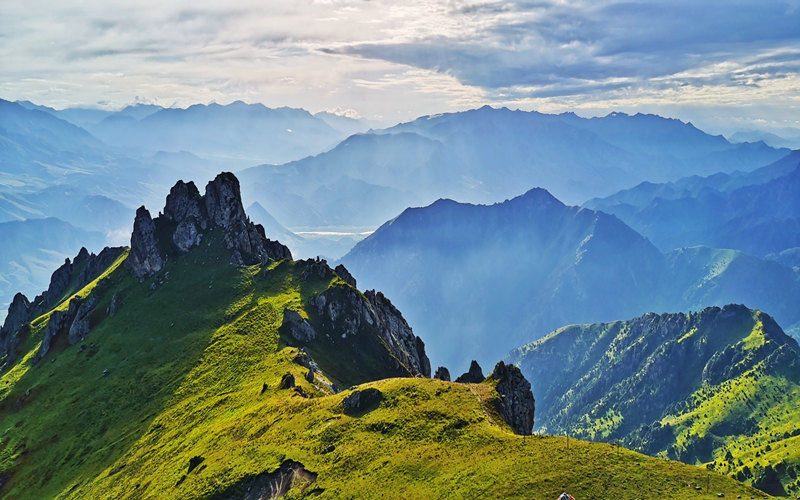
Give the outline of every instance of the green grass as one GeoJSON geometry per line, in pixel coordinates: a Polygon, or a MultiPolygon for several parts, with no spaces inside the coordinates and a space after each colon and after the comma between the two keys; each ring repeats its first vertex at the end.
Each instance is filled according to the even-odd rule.
{"type": "MultiPolygon", "coordinates": [[[[265,267],[232,267],[210,233],[201,247],[184,256],[171,258],[159,276],[138,284],[117,261],[106,275],[77,293],[83,297],[93,289],[102,297],[93,315],[94,327],[82,345],[56,347],[36,365],[30,365],[48,316],[36,319],[19,362],[0,377],[0,472],[10,479],[1,491],[4,498],[206,498],[225,491],[246,477],[276,468],[285,459],[297,460],[319,475],[315,485],[327,498],[509,498],[553,497],[565,489],[578,498],[710,498],[723,491],[727,496],[760,494],[727,477],[673,461],[651,458],[616,447],[547,436],[521,437],[513,434],[490,404],[498,397],[489,384],[466,385],[414,378],[390,378],[365,384],[383,391],[385,400],[374,410],[354,417],[342,413],[343,394],[331,395],[322,383],[309,384],[303,377],[307,370],[292,362],[300,351],[278,332],[284,307],[297,309],[319,329],[323,326],[311,309],[310,299],[322,290],[341,295],[349,290],[338,278],[302,281],[300,263],[282,262],[265,267]],[[276,389],[282,376],[289,371],[311,399],[302,398],[293,391],[276,389]],[[123,304],[113,318],[104,314],[114,292],[123,304]],[[203,456],[202,466],[187,474],[190,458],[203,456]],[[687,486],[708,483],[711,489],[699,493],[687,486]],[[336,446],[332,453],[320,453],[328,445],[336,446]]],[[[345,387],[366,378],[399,373],[379,340],[371,336],[323,336],[308,350],[331,379],[345,387]]],[[[290,491],[289,498],[303,497],[299,485],[290,491]]]]}

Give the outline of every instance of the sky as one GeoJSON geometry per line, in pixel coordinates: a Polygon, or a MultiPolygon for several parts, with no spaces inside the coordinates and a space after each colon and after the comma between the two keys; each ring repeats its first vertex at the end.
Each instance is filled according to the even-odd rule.
{"type": "Polygon", "coordinates": [[[114,109],[137,102],[183,107],[197,103],[244,101],[332,112],[391,123],[427,114],[476,108],[485,104],[545,112],[573,111],[583,116],[604,115],[613,111],[655,113],[690,121],[711,132],[726,133],[740,129],[800,129],[800,1],[728,1],[678,0],[642,2],[538,0],[527,1],[247,0],[177,2],[169,0],[29,0],[22,2],[0,1],[0,98],[30,101],[59,108],[79,105],[114,109]]]}

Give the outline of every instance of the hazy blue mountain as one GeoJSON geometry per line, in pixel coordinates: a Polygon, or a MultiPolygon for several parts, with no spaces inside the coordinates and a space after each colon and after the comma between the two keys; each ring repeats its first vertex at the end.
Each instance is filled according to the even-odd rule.
{"type": "Polygon", "coordinates": [[[363,120],[340,115],[325,111],[314,113],[314,117],[322,120],[334,129],[348,136],[358,133],[366,132],[370,127],[368,123],[363,120]]]}
{"type": "Polygon", "coordinates": [[[734,133],[728,137],[729,141],[733,143],[750,142],[755,142],[762,141],[772,147],[796,149],[800,148],[800,130],[796,129],[785,129],[775,133],[758,130],[741,130],[734,133]]]}
{"type": "Polygon", "coordinates": [[[419,204],[436,195],[437,189],[446,189],[446,174],[430,170],[431,158],[441,147],[441,143],[413,134],[380,135],[370,134],[358,134],[350,137],[329,152],[279,166],[266,165],[247,169],[239,173],[245,199],[258,202],[277,218],[292,228],[315,228],[334,225],[377,226],[411,204],[419,204]]]}
{"type": "Polygon", "coordinates": [[[720,174],[704,178],[692,177],[665,184],[645,183],[607,198],[590,200],[585,206],[613,213],[647,237],[663,250],[686,246],[701,245],[737,249],[760,256],[777,253],[785,249],[800,246],[800,151],[795,151],[779,161],[750,173],[720,174]]]}
{"type": "Polygon", "coordinates": [[[407,206],[424,205],[443,197],[475,203],[488,203],[517,195],[521,186],[540,185],[569,202],[580,202],[593,196],[606,195],[646,180],[654,182],[675,180],[688,175],[708,174],[720,171],[753,170],[785,156],[789,150],[777,150],[762,144],[730,144],[722,136],[711,136],[686,123],[649,115],[630,116],[619,114],[588,120],[570,114],[554,115],[485,107],[477,110],[424,117],[389,128],[350,137],[329,152],[283,165],[264,165],[245,170],[241,173],[249,200],[257,201],[287,225],[311,227],[346,222],[355,225],[370,225],[389,218],[407,206]],[[302,206],[284,215],[278,212],[290,199],[302,206]],[[357,189],[365,194],[354,198],[342,194],[357,189]]]}
{"type": "Polygon", "coordinates": [[[95,125],[115,112],[96,108],[75,107],[59,110],[49,107],[35,104],[29,101],[16,101],[16,103],[28,109],[34,109],[46,112],[60,119],[82,128],[86,128],[89,126],[95,125]]]}
{"type": "Polygon", "coordinates": [[[96,250],[104,246],[104,237],[102,233],[83,230],[56,218],[45,218],[0,223],[0,290],[0,316],[4,317],[14,294],[20,291],[32,298],[48,285],[52,271],[63,264],[65,258],[74,256],[82,246],[96,250]]]}
{"type": "Polygon", "coordinates": [[[222,160],[239,165],[251,165],[258,162],[279,163],[297,159],[332,148],[347,135],[331,127],[324,121],[301,109],[285,108],[270,109],[260,104],[247,104],[237,101],[228,105],[194,105],[185,109],[175,108],[161,109],[138,118],[142,114],[120,112],[109,116],[89,130],[109,145],[130,149],[149,151],[187,151],[204,158],[222,160]]]}
{"type": "Polygon", "coordinates": [[[412,326],[427,337],[430,357],[458,372],[472,359],[488,360],[513,347],[535,339],[563,324],[609,321],[650,311],[679,310],[742,302],[769,311],[789,327],[800,321],[800,281],[797,274],[786,266],[733,251],[697,247],[662,254],[650,242],[614,216],[583,208],[566,206],[541,188],[514,199],[490,206],[463,204],[443,199],[425,208],[409,209],[379,228],[341,260],[363,286],[384,290],[403,311],[412,326]]]}
{"type": "MultiPolygon", "coordinates": [[[[56,217],[79,228],[92,231],[100,231],[106,234],[122,230],[129,232],[129,222],[135,211],[117,201],[101,195],[94,195],[79,187],[60,185],[56,185],[36,192],[16,194],[12,192],[0,193],[0,222],[37,218],[56,217]]],[[[108,240],[109,245],[118,244],[118,241],[108,240]]]]}

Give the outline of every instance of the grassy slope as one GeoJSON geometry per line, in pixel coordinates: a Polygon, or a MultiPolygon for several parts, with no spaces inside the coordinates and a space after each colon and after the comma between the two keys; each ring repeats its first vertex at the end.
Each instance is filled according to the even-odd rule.
{"type": "MultiPolygon", "coordinates": [[[[545,498],[567,489],[579,498],[633,498],[651,493],[678,499],[704,497],[685,485],[710,483],[710,495],[759,495],[751,489],[715,473],[674,462],[650,458],[606,445],[571,441],[568,453],[563,438],[514,436],[490,408],[496,395],[488,385],[462,385],[430,380],[394,378],[368,384],[383,390],[386,399],[376,410],[356,417],[342,414],[342,395],[328,395],[302,378],[306,370],[292,362],[298,349],[285,346],[278,333],[284,306],[303,308],[313,294],[342,282],[299,282],[297,264],[283,262],[268,269],[229,267],[226,254],[206,245],[168,264],[169,278],[136,283],[116,261],[104,282],[95,281],[78,293],[85,296],[94,286],[103,298],[93,314],[95,325],[84,346],[57,346],[37,365],[31,366],[48,315],[35,320],[21,361],[0,379],[0,466],[4,498],[199,498],[223,491],[247,475],[274,469],[287,457],[320,474],[316,484],[329,498],[354,497],[529,497],[533,491],[545,498]],[[285,372],[293,372],[298,385],[317,397],[306,400],[276,386],[285,372]],[[105,318],[112,291],[120,294],[122,306],[114,317],[105,318]],[[187,475],[188,461],[197,455],[204,458],[202,465],[187,475]],[[325,455],[319,452],[332,443],[336,450],[325,455]]],[[[343,346],[331,345],[328,366],[353,364],[343,346]]],[[[358,381],[358,367],[330,369],[341,382],[358,381]]],[[[299,485],[288,496],[302,496],[299,485]]],[[[366,352],[377,351],[364,341],[366,352]]]]}
{"type": "MultiPolygon", "coordinates": [[[[553,359],[564,366],[592,366],[592,370],[573,385],[568,384],[554,391],[562,395],[558,402],[561,411],[552,416],[547,431],[574,435],[598,441],[621,441],[632,448],[666,458],[679,458],[690,463],[703,464],[752,484],[768,465],[775,468],[786,494],[800,495],[800,416],[800,385],[796,380],[769,372],[763,362],[755,362],[744,373],[718,384],[689,380],[697,389],[682,395],[668,393],[680,385],[671,377],[669,387],[647,387],[649,361],[643,361],[641,371],[628,373],[587,407],[582,406],[581,386],[585,381],[600,378],[602,373],[622,373],[628,350],[636,350],[646,359],[645,339],[621,342],[631,332],[625,321],[599,325],[581,325],[566,327],[523,349],[544,350],[535,359],[553,359]],[[672,402],[657,420],[662,426],[662,432],[642,443],[635,427],[627,419],[639,417],[644,408],[652,407],[654,399],[660,401],[659,407],[672,402]],[[618,401],[615,397],[640,384],[647,390],[632,401],[618,401]],[[564,352],[565,359],[559,360],[556,352],[564,352]],[[621,344],[627,346],[623,351],[615,347],[621,344]],[[592,359],[593,352],[603,358],[592,359]]],[[[751,317],[734,325],[709,325],[690,328],[676,339],[658,339],[659,346],[652,355],[653,359],[681,343],[716,344],[712,352],[729,344],[744,352],[752,351],[771,341],[765,339],[761,311],[752,311],[751,317]]],[[[677,379],[686,381],[693,373],[677,374],[677,379]]]]}

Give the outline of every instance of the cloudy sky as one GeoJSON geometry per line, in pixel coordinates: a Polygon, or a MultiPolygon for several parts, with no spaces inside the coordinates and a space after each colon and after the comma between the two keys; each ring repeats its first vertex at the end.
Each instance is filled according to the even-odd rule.
{"type": "Polygon", "coordinates": [[[678,0],[637,2],[542,0],[523,1],[251,0],[177,2],[169,0],[30,0],[0,2],[0,98],[25,99],[59,108],[74,105],[121,107],[136,101],[153,102],[166,106],[241,100],[338,112],[389,121],[489,104],[549,112],[574,111],[582,115],[602,115],[611,111],[652,112],[689,120],[712,131],[752,128],[800,127],[800,1],[678,0]]]}

